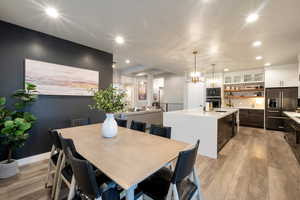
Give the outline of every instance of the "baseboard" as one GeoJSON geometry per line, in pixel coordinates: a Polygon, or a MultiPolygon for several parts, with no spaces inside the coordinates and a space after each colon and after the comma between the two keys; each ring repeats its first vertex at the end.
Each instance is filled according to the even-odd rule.
{"type": "Polygon", "coordinates": [[[28,157],[20,159],[17,160],[19,166],[21,166],[33,163],[44,160],[48,159],[50,155],[50,152],[45,152],[47,153],[44,153],[28,157]]]}

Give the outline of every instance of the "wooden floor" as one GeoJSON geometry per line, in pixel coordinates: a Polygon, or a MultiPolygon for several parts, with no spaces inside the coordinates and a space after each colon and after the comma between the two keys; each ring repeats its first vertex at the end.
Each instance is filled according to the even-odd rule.
{"type": "MultiPolygon", "coordinates": [[[[220,153],[220,158],[216,160],[201,156],[197,159],[198,172],[200,175],[200,179],[205,200],[300,200],[300,167],[295,158],[289,146],[283,138],[283,134],[279,132],[267,131],[259,129],[240,127],[240,133],[236,136],[224,147],[220,153]]],[[[15,177],[7,180],[0,180],[0,200],[12,200],[19,199],[26,200],[49,199],[49,189],[44,189],[44,183],[47,166],[47,161],[43,161],[35,164],[25,166],[21,168],[21,173],[15,177]]]]}

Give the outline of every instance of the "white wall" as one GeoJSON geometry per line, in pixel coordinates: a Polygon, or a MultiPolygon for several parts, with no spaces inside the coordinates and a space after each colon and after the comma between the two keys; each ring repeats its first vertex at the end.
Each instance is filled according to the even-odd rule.
{"type": "Polygon", "coordinates": [[[184,90],[185,78],[184,76],[172,75],[165,75],[164,78],[164,85],[163,94],[164,92],[163,98],[161,102],[170,103],[183,103],[184,99],[184,90]]]}

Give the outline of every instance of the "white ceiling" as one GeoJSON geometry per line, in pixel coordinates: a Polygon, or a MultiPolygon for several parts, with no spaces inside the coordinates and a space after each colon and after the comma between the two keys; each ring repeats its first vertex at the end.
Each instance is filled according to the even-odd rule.
{"type": "Polygon", "coordinates": [[[266,62],[270,62],[275,65],[297,62],[297,56],[300,52],[300,0],[294,0],[105,0],[43,0],[0,0],[0,19],[9,22],[95,48],[113,53],[118,68],[124,68],[140,66],[151,69],[155,68],[172,72],[181,73],[193,67],[193,50],[199,50],[198,61],[201,71],[207,71],[211,63],[217,63],[217,70],[221,70],[226,67],[232,70],[261,67],[266,62]],[[63,16],[55,20],[46,16],[43,9],[48,6],[56,7],[63,16]],[[258,12],[260,16],[259,20],[252,24],[245,24],[245,17],[251,12],[258,12]],[[117,34],[124,36],[126,43],[122,46],[114,44],[114,38],[117,34]],[[264,44],[259,48],[252,48],[251,43],[256,40],[261,40],[264,44]],[[219,50],[217,54],[212,54],[211,49],[217,46],[219,50]],[[263,56],[264,60],[258,61],[254,59],[259,55],[263,56]],[[131,60],[130,65],[124,62],[127,58],[131,60]]]}

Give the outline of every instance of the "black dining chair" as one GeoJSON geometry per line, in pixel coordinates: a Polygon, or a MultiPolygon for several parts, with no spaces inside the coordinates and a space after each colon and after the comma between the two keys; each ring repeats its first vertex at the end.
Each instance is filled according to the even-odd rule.
{"type": "Polygon", "coordinates": [[[56,185],[58,174],[58,170],[60,167],[62,159],[63,153],[62,148],[57,131],[53,130],[51,130],[48,132],[52,140],[52,144],[53,144],[51,149],[50,156],[48,163],[48,170],[46,179],[45,184],[46,189],[49,185],[51,175],[53,176],[52,181],[52,189],[51,196],[52,200],[55,194],[56,186],[56,185]]]}
{"type": "Polygon", "coordinates": [[[67,152],[66,154],[69,159],[74,175],[76,181],[76,185],[78,192],[80,196],[87,197],[90,199],[94,199],[111,200],[118,200],[120,199],[120,195],[116,184],[105,176],[106,175],[102,174],[104,176],[96,176],[96,174],[92,166],[87,160],[83,160],[79,158],[72,154],[72,152],[68,146],[67,152]]]}
{"type": "Polygon", "coordinates": [[[70,123],[71,127],[82,126],[91,124],[90,123],[90,118],[86,117],[88,118],[83,118],[71,119],[70,123]]]}
{"type": "Polygon", "coordinates": [[[139,131],[144,132],[146,131],[146,123],[142,122],[140,122],[132,120],[131,122],[130,129],[139,131]]]}
{"type": "Polygon", "coordinates": [[[69,158],[67,152],[66,154],[68,147],[72,152],[72,153],[78,157],[82,157],[77,151],[74,144],[72,139],[68,139],[64,138],[59,134],[58,136],[62,147],[63,153],[61,164],[61,165],[58,171],[58,175],[57,179],[55,195],[54,200],[58,200],[60,195],[62,182],[64,182],[67,187],[68,187],[69,191],[68,197],[73,194],[74,183],[75,185],[73,178],[73,172],[70,163],[69,158]]]}
{"type": "Polygon", "coordinates": [[[200,187],[199,180],[196,173],[195,167],[195,163],[198,149],[199,145],[199,139],[195,146],[191,149],[184,151],[180,152],[178,158],[175,168],[174,172],[168,168],[164,167],[144,181],[139,184],[138,187],[144,194],[155,200],[165,200],[169,195],[173,195],[175,200],[191,200],[197,192],[198,194],[198,200],[200,200],[200,187]],[[191,180],[191,175],[193,175],[193,180],[191,180]]]}
{"type": "Polygon", "coordinates": [[[127,120],[123,119],[115,118],[117,119],[115,119],[118,125],[118,126],[122,127],[127,128],[127,120]]]}
{"type": "Polygon", "coordinates": [[[155,125],[151,124],[150,129],[150,134],[151,134],[167,138],[169,138],[170,140],[171,136],[171,127],[164,127],[160,125],[155,125]]]}

